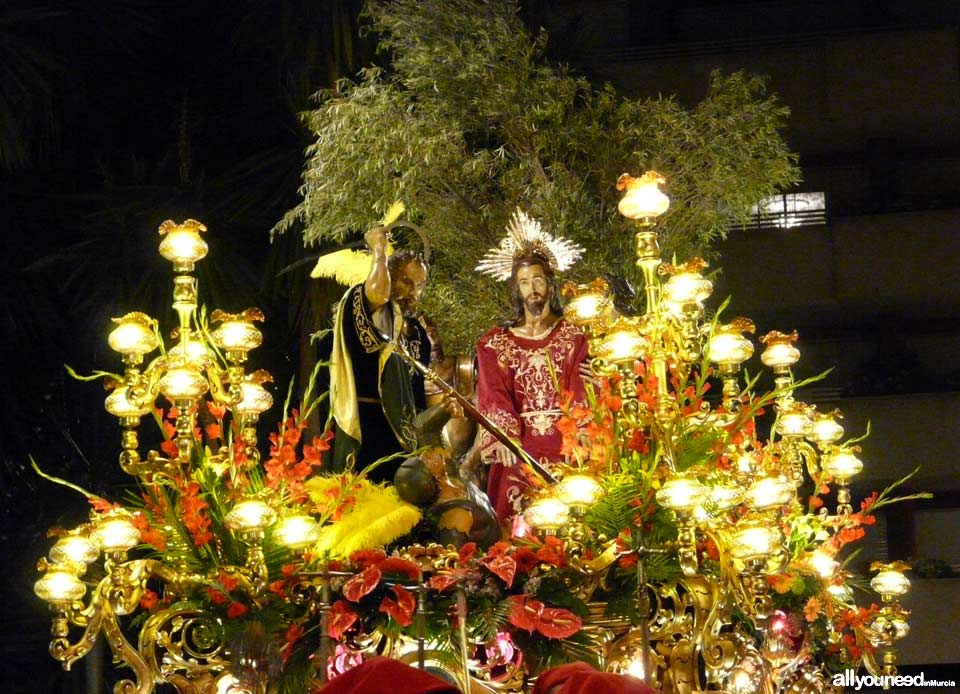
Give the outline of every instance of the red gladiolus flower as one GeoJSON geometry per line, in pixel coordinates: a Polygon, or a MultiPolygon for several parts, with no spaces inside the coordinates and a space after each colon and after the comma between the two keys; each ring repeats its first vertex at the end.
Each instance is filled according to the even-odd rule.
{"type": "Polygon", "coordinates": [[[281,598],[285,597],[286,591],[286,581],[283,579],[279,579],[269,583],[268,588],[269,591],[274,594],[278,597],[281,598]]]}
{"type": "Polygon", "coordinates": [[[219,420],[223,419],[226,412],[226,406],[217,405],[213,400],[206,401],[207,408],[209,412],[215,419],[219,420]]]}
{"type": "Polygon", "coordinates": [[[231,619],[239,618],[248,612],[248,608],[245,604],[238,602],[232,602],[228,607],[226,613],[227,617],[231,619]]]}
{"type": "Polygon", "coordinates": [[[537,550],[536,555],[539,561],[549,564],[558,568],[562,568],[566,564],[566,560],[564,552],[564,545],[562,541],[555,537],[551,536],[547,536],[542,547],[537,550]]]}
{"type": "Polygon", "coordinates": [[[139,602],[141,608],[148,611],[152,611],[157,605],[159,601],[157,593],[149,589],[144,591],[139,602]]]}
{"type": "Polygon", "coordinates": [[[88,501],[95,511],[101,513],[105,513],[115,508],[120,508],[119,504],[110,502],[100,497],[89,497],[88,501]]]}
{"type": "Polygon", "coordinates": [[[207,589],[208,595],[213,603],[217,605],[227,604],[230,600],[230,598],[217,588],[209,587],[207,589]]]}
{"type": "Polygon", "coordinates": [[[173,459],[178,456],[178,450],[177,446],[175,442],[171,440],[164,440],[160,445],[161,450],[168,458],[173,459]]]}
{"type": "Polygon", "coordinates": [[[284,663],[288,660],[296,643],[304,633],[303,627],[299,624],[293,623],[284,634],[285,644],[281,649],[280,654],[284,663]]]}
{"type": "Polygon", "coordinates": [[[221,584],[228,593],[233,591],[238,586],[238,579],[237,579],[222,571],[219,574],[218,579],[221,584]]]}

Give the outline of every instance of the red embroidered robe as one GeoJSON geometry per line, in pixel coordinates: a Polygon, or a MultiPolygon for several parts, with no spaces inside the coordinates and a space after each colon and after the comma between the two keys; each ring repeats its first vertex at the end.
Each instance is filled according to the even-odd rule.
{"type": "MultiPolygon", "coordinates": [[[[587,359],[586,337],[572,324],[562,319],[542,339],[530,339],[519,336],[502,327],[492,328],[477,341],[478,368],[478,409],[513,439],[518,440],[525,451],[548,467],[562,460],[561,451],[562,435],[556,426],[564,391],[573,391],[575,401],[585,401],[585,395],[579,371],[580,364],[587,359]],[[561,389],[554,385],[554,372],[561,389]]],[[[489,433],[481,429],[480,447],[483,461],[490,465],[487,492],[500,520],[519,513],[522,494],[530,486],[512,454],[489,433]]]]}

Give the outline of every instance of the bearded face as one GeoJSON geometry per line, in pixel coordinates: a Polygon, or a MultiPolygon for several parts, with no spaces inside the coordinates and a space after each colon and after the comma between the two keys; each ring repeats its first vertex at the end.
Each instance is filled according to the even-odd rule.
{"type": "Polygon", "coordinates": [[[391,277],[391,299],[397,303],[404,316],[411,317],[416,313],[420,299],[427,282],[427,271],[424,265],[417,259],[413,259],[401,266],[391,277]]]}
{"type": "Polygon", "coordinates": [[[551,288],[549,280],[542,266],[538,264],[531,264],[519,268],[515,276],[518,292],[525,308],[532,316],[540,317],[549,305],[551,294],[551,288]]]}

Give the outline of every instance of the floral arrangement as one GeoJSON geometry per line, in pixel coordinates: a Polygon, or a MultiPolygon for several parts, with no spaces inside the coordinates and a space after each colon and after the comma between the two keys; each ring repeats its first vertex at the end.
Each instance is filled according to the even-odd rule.
{"type": "MultiPolygon", "coordinates": [[[[756,394],[757,377],[735,398],[710,398],[711,380],[721,375],[704,359],[695,370],[668,362],[666,398],[650,358],[635,362],[630,373],[610,370],[587,386],[587,402],[577,404],[569,393],[559,425],[563,435],[563,451],[574,472],[588,472],[603,485],[604,495],[586,511],[582,519],[589,532],[581,550],[589,558],[612,548],[615,558],[603,589],[594,594],[594,599],[608,601],[607,612],[635,616],[638,557],[645,557],[644,580],[651,586],[675,584],[683,575],[681,514],[670,509],[657,493],[672,477],[695,481],[707,490],[705,498],[687,515],[687,524],[696,526],[695,563],[698,572],[730,585],[742,605],[749,605],[750,594],[739,581],[745,564],[731,556],[731,528],[758,515],[742,492],[761,476],[795,474],[798,488],[763,513],[763,521],[779,527],[785,542],[764,564],[772,626],[785,637],[794,654],[803,648],[831,674],[859,666],[862,657],[874,649],[869,628],[880,608],[874,603],[862,608],[854,603],[852,589],[863,585],[844,568],[857,552],[849,552],[875,521],[875,513],[884,506],[908,499],[929,498],[930,494],[893,495],[912,475],[862,500],[857,512],[842,510],[829,515],[823,498],[846,485],[819,466],[812,447],[798,443],[797,437],[783,436],[782,416],[802,409],[807,418],[815,416],[815,408],[796,403],[793,391],[823,376],[756,394]],[[671,410],[663,417],[673,427],[666,432],[653,414],[667,401],[671,410]],[[625,414],[624,402],[633,398],[641,417],[625,414]],[[800,465],[811,473],[812,481],[800,484],[800,465]],[[623,381],[636,385],[624,398],[623,381]],[[769,432],[765,441],[759,433],[762,428],[769,432]]],[[[756,624],[734,608],[733,628],[755,634],[756,624]]],[[[859,450],[856,438],[832,450],[859,450]]]]}

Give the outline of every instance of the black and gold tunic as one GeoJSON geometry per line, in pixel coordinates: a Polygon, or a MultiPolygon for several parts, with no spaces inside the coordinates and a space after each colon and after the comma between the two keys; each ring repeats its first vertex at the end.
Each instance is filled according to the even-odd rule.
{"type": "MultiPolygon", "coordinates": [[[[394,352],[393,340],[376,326],[362,284],[351,287],[340,302],[334,327],[334,342],[331,358],[331,405],[337,427],[334,440],[334,465],[341,470],[350,454],[355,456],[355,469],[363,469],[382,457],[403,451],[412,451],[417,445],[414,418],[425,406],[424,383],[421,375],[394,352]]],[[[393,332],[409,353],[425,365],[429,364],[430,344],[426,331],[418,320],[403,317],[398,306],[391,302],[383,307],[392,320],[393,332]]],[[[400,459],[376,467],[369,476],[372,481],[392,481],[400,459]]]]}

